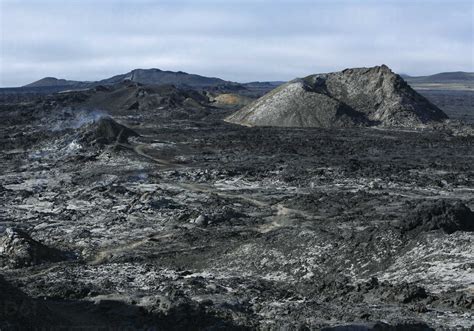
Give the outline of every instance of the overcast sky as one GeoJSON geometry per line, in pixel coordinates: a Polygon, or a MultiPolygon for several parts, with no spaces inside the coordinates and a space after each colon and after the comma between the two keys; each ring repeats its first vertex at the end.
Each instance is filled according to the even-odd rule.
{"type": "Polygon", "coordinates": [[[474,71],[473,47],[474,37],[474,1],[468,0],[399,0],[395,1],[293,0],[282,1],[274,0],[187,0],[162,1],[138,0],[0,0],[1,28],[0,87],[23,85],[47,76],[76,80],[96,80],[127,72],[135,68],[159,68],[164,70],[183,71],[242,82],[260,80],[285,80],[314,73],[334,71],[350,67],[370,66],[385,63],[397,72],[418,75],[447,71],[474,71]]]}

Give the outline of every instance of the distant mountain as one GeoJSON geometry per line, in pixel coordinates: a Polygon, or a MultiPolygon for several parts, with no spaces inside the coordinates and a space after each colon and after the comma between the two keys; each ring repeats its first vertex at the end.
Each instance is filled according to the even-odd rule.
{"type": "Polygon", "coordinates": [[[117,75],[109,78],[93,82],[75,81],[53,78],[55,77],[47,77],[27,85],[23,86],[24,88],[41,87],[66,87],[71,89],[93,87],[100,85],[114,85],[120,83],[129,81],[146,85],[162,85],[171,84],[177,86],[185,86],[195,88],[215,87],[225,85],[236,85],[240,86],[240,84],[212,77],[207,77],[194,74],[190,74],[183,72],[164,71],[155,68],[151,69],[136,69],[124,74],[117,75]]]}
{"type": "Polygon", "coordinates": [[[88,84],[88,82],[73,81],[71,80],[60,79],[53,77],[46,77],[39,80],[24,86],[23,87],[31,88],[42,87],[64,87],[68,86],[71,87],[75,87],[88,84]]]}

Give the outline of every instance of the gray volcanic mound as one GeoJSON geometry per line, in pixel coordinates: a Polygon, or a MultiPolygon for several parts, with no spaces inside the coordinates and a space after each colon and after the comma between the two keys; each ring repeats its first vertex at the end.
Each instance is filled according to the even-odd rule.
{"type": "Polygon", "coordinates": [[[331,127],[368,126],[373,125],[410,127],[434,121],[440,121],[448,117],[438,108],[411,88],[400,76],[394,73],[386,66],[382,65],[371,68],[363,68],[347,69],[340,72],[312,75],[304,78],[291,81],[273,90],[254,102],[226,118],[228,122],[249,126],[311,127],[331,127]]]}

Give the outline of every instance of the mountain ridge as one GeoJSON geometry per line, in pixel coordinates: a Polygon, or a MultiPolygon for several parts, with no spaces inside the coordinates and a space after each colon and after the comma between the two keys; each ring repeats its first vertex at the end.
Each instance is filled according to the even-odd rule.
{"type": "Polygon", "coordinates": [[[155,68],[150,69],[134,69],[126,73],[95,81],[81,81],[69,80],[52,77],[45,77],[39,80],[23,86],[23,88],[42,87],[58,87],[81,88],[94,87],[100,85],[112,85],[124,82],[129,81],[141,84],[152,85],[159,85],[172,84],[178,86],[188,86],[197,88],[212,87],[229,84],[232,85],[241,85],[238,83],[224,80],[219,78],[203,76],[195,74],[191,74],[181,71],[170,71],[162,70],[155,68]]]}

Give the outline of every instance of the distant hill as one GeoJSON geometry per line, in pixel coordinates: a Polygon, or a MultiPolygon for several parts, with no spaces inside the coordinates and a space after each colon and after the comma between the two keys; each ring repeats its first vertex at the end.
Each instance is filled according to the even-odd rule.
{"type": "Polygon", "coordinates": [[[459,71],[457,72],[446,72],[425,76],[417,76],[401,75],[408,83],[411,87],[420,92],[433,91],[454,91],[470,93],[474,93],[474,73],[470,72],[463,72],[459,71]]]}
{"type": "Polygon", "coordinates": [[[267,82],[255,82],[243,83],[242,85],[245,89],[245,91],[239,91],[240,94],[243,94],[249,97],[254,97],[252,98],[260,97],[265,94],[277,87],[286,83],[287,82],[281,81],[271,81],[267,82]]]}
{"type": "Polygon", "coordinates": [[[70,80],[60,79],[53,77],[46,77],[39,80],[24,86],[23,87],[31,88],[42,87],[73,87],[84,86],[89,84],[88,82],[74,81],[70,80]]]}
{"type": "Polygon", "coordinates": [[[415,83],[422,84],[420,83],[429,84],[458,83],[464,83],[469,82],[474,83],[474,73],[458,71],[459,72],[445,72],[431,75],[427,76],[418,76],[400,75],[409,83],[415,83]]]}
{"type": "Polygon", "coordinates": [[[308,127],[336,127],[369,126],[375,125],[412,127],[433,121],[438,121],[448,118],[441,110],[415,91],[398,75],[393,73],[386,65],[369,68],[355,68],[332,73],[311,75],[301,79],[296,79],[278,87],[257,100],[226,118],[227,122],[249,126],[308,127]]]}

